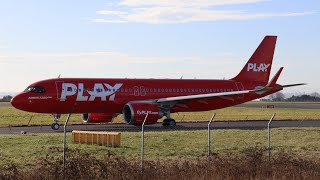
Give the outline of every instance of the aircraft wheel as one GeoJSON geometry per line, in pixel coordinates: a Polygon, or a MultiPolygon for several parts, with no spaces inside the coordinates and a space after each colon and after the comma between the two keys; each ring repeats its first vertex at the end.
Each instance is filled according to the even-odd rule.
{"type": "Polygon", "coordinates": [[[61,126],[57,123],[53,123],[51,126],[52,129],[54,130],[58,130],[60,127],[61,126]]]}
{"type": "Polygon", "coordinates": [[[169,125],[170,127],[174,127],[176,125],[176,121],[174,119],[170,119],[169,121],[169,125]]]}
{"type": "Polygon", "coordinates": [[[169,126],[170,127],[174,127],[176,125],[176,121],[173,119],[164,119],[163,122],[163,126],[168,127],[169,126]]]}

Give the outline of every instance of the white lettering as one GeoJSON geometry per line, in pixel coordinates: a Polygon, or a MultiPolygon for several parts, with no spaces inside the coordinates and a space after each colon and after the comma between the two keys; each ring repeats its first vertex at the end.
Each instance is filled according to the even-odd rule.
{"type": "Polygon", "coordinates": [[[267,72],[267,70],[270,65],[271,64],[266,64],[262,63],[258,64],[254,63],[248,63],[247,67],[247,71],[262,72],[267,72]]]}
{"type": "Polygon", "coordinates": [[[110,95],[109,101],[114,101],[115,97],[115,92],[122,87],[122,83],[118,83],[113,86],[110,85],[106,83],[95,83],[92,91],[88,90],[86,91],[86,90],[83,83],[78,83],[78,88],[75,84],[71,83],[63,83],[62,86],[62,91],[60,101],[65,101],[67,97],[68,96],[72,96],[76,94],[77,93],[76,101],[94,101],[96,97],[97,98],[101,98],[101,101],[106,101],[106,97],[110,95]],[[88,95],[85,95],[86,92],[88,95]]]}
{"type": "Polygon", "coordinates": [[[247,70],[247,71],[251,71],[249,70],[253,69],[253,64],[252,63],[248,63],[247,70]]]}
{"type": "Polygon", "coordinates": [[[159,112],[147,111],[143,110],[139,111],[141,110],[137,110],[137,114],[139,115],[143,115],[150,114],[148,115],[155,114],[155,115],[159,114],[159,112]]]}
{"type": "Polygon", "coordinates": [[[72,95],[76,94],[77,88],[77,86],[71,83],[63,83],[62,86],[62,91],[60,101],[65,101],[67,96],[72,96],[72,95]]]}
{"type": "Polygon", "coordinates": [[[75,100],[80,101],[87,101],[88,100],[88,96],[85,96],[83,95],[84,91],[84,87],[83,83],[79,83],[78,86],[78,90],[77,99],[75,100]]]}

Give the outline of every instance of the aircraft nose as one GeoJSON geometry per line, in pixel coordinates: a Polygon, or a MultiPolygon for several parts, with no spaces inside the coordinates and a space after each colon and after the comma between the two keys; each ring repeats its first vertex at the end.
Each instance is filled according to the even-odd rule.
{"type": "Polygon", "coordinates": [[[22,102],[21,96],[17,95],[16,96],[12,98],[10,102],[11,102],[12,106],[18,109],[22,110],[22,105],[23,107],[22,102]]]}

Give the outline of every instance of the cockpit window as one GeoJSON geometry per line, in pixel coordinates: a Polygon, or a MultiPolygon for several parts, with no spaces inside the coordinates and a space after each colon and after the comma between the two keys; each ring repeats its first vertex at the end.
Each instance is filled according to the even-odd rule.
{"type": "Polygon", "coordinates": [[[45,88],[41,86],[33,86],[35,87],[30,87],[26,88],[24,92],[29,92],[40,93],[44,93],[45,92],[45,88]]]}

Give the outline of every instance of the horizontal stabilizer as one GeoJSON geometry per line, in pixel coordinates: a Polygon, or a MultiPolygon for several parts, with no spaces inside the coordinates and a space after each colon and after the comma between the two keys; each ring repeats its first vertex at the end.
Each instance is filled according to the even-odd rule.
{"type": "Polygon", "coordinates": [[[282,85],[276,86],[273,88],[284,88],[297,86],[304,85],[308,85],[305,83],[298,83],[300,84],[296,84],[282,85]]]}

